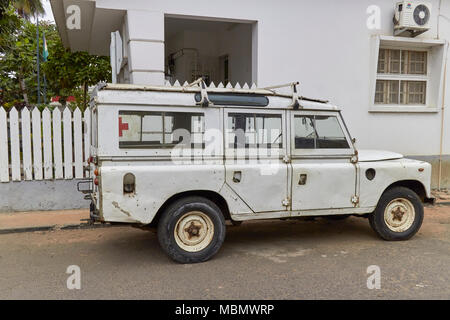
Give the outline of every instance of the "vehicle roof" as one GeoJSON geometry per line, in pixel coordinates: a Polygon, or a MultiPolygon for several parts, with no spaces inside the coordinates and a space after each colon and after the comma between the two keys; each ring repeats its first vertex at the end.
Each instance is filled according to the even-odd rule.
{"type": "MultiPolygon", "coordinates": [[[[163,86],[151,85],[119,84],[104,83],[97,85],[93,93],[93,96],[101,96],[101,91],[125,91],[129,94],[136,92],[143,93],[145,92],[151,95],[151,93],[158,93],[158,100],[162,100],[160,93],[173,93],[178,95],[181,93],[190,94],[191,96],[201,92],[201,88],[198,86],[189,86],[169,85],[163,86]]],[[[227,94],[225,93],[242,94],[252,94],[266,96],[270,102],[264,108],[272,109],[287,109],[292,103],[292,95],[284,93],[277,92],[274,90],[262,88],[245,88],[219,87],[211,86],[206,88],[206,92],[209,94],[214,93],[227,94]]],[[[332,111],[338,111],[339,108],[325,100],[310,98],[299,95],[300,109],[332,111]]],[[[223,105],[218,104],[219,107],[248,107],[250,106],[223,105]]],[[[195,102],[190,99],[188,105],[192,104],[195,105],[195,102]]],[[[145,101],[152,101],[149,95],[145,101]]],[[[178,97],[176,101],[181,101],[178,97]]]]}

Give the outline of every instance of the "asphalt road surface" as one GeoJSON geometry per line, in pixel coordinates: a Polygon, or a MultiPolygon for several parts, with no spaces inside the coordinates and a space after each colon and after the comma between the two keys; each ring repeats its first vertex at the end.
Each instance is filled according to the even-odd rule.
{"type": "Polygon", "coordinates": [[[234,299],[450,299],[450,207],[426,208],[424,224],[418,234],[407,242],[387,242],[379,239],[371,229],[366,219],[352,217],[344,221],[329,221],[319,218],[312,221],[288,220],[245,222],[239,227],[229,226],[224,246],[213,259],[204,263],[192,265],[183,265],[172,262],[160,249],[155,233],[126,226],[78,230],[64,230],[0,235],[0,299],[234,299]],[[72,275],[65,273],[70,265],[79,266],[81,275],[81,289],[67,289],[67,279],[72,275]],[[380,272],[380,289],[367,289],[367,278],[374,274],[366,272],[370,265],[378,265],[380,272]]]}

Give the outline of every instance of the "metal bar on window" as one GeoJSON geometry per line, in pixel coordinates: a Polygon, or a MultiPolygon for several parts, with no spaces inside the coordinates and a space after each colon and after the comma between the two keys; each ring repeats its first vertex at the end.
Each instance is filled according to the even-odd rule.
{"type": "Polygon", "coordinates": [[[143,125],[143,117],[145,116],[141,115],[140,117],[141,127],[140,138],[140,142],[143,142],[143,129],[142,131],[143,125]]]}
{"type": "Polygon", "coordinates": [[[165,145],[165,112],[163,112],[161,113],[162,117],[162,144],[165,145]]]}

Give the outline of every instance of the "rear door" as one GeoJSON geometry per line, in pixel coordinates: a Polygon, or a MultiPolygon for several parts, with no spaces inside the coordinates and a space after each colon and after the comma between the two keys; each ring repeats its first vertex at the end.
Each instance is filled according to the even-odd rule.
{"type": "Polygon", "coordinates": [[[283,160],[286,155],[286,128],[285,124],[286,110],[236,109],[226,108],[224,112],[225,144],[225,155],[226,182],[235,193],[255,212],[286,211],[288,194],[288,166],[283,160]]]}
{"type": "Polygon", "coordinates": [[[292,211],[304,210],[348,208],[354,206],[353,200],[356,195],[357,167],[351,160],[354,153],[353,145],[339,113],[334,111],[290,111],[291,139],[292,193],[292,211]]]}

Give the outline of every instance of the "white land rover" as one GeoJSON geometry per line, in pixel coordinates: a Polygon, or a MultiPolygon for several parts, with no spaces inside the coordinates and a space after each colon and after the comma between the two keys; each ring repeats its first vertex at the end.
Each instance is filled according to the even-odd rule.
{"type": "Polygon", "coordinates": [[[368,217],[371,226],[380,237],[386,240],[404,240],[413,236],[421,226],[423,219],[423,202],[433,202],[430,192],[431,167],[428,163],[403,158],[399,153],[357,150],[338,108],[326,102],[297,96],[296,83],[290,84],[293,93],[282,94],[274,90],[282,86],[262,89],[235,89],[208,87],[200,79],[191,85],[175,87],[103,84],[98,86],[91,100],[91,155],[88,168],[91,172],[91,187],[84,191],[91,200],[91,218],[98,221],[130,223],[139,226],[156,226],[160,245],[171,258],[183,264],[206,261],[219,251],[225,237],[225,221],[230,220],[234,225],[246,220],[323,216],[338,219],[354,215],[368,217]]]}

